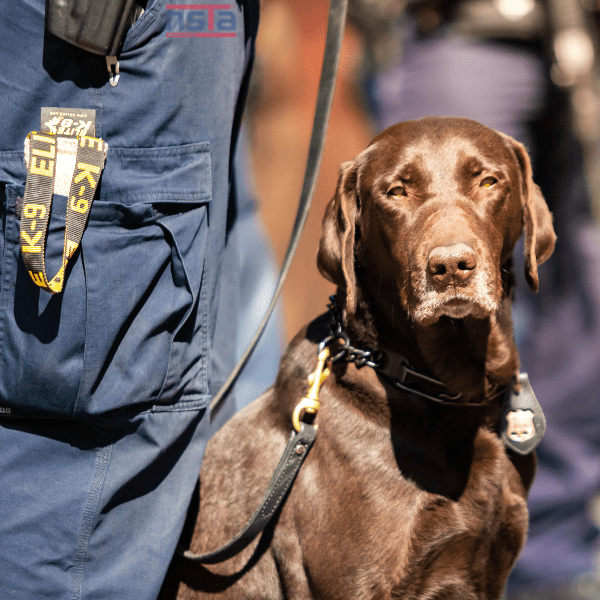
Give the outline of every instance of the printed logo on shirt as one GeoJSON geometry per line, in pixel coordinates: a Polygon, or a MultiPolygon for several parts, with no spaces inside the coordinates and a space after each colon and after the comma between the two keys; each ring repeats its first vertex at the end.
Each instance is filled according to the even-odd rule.
{"type": "Polygon", "coordinates": [[[10,408],[6,407],[4,407],[0,406],[0,414],[11,414],[12,412],[10,408]]]}
{"type": "Polygon", "coordinates": [[[236,14],[230,9],[232,5],[224,4],[170,4],[165,7],[170,10],[167,14],[167,37],[236,37],[236,14]]]}

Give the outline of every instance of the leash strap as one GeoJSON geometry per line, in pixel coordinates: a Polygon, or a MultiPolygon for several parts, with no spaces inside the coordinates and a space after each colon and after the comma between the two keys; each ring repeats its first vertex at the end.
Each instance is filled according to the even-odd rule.
{"type": "Polygon", "coordinates": [[[76,145],[75,167],[72,176],[67,204],[66,219],[62,264],[55,276],[49,281],[46,271],[45,254],[47,231],[51,208],[58,160],[57,135],[52,133],[43,133],[31,132],[28,137],[29,145],[28,173],[22,211],[20,233],[21,251],[26,268],[35,284],[53,294],[63,291],[65,269],[68,262],[78,248],[85,229],[94,195],[105,162],[105,145],[102,140],[85,136],[65,140],[76,145]]]}
{"type": "Polygon", "coordinates": [[[179,547],[178,552],[191,562],[198,564],[213,564],[222,562],[234,556],[247,547],[268,524],[286,497],[299,470],[315,439],[316,433],[316,426],[304,422],[299,432],[293,432],[280,461],[273,475],[260,506],[240,533],[231,541],[217,550],[200,555],[185,550],[179,547]]]}
{"type": "Polygon", "coordinates": [[[264,317],[248,347],[227,380],[211,402],[212,420],[222,406],[224,399],[232,387],[256,346],[278,301],[309,212],[321,160],[332,103],[346,18],[348,0],[331,0],[325,49],[312,132],[303,186],[298,209],[290,241],[275,291],[264,317]]]}
{"type": "MultiPolygon", "coordinates": [[[[291,237],[276,288],[268,308],[258,329],[248,347],[228,378],[211,403],[211,420],[218,413],[226,397],[255,348],[278,301],[309,212],[321,160],[332,103],[347,12],[348,0],[331,0],[325,49],[309,151],[300,201],[291,237]]],[[[249,545],[268,524],[284,500],[316,437],[316,426],[303,422],[299,432],[292,432],[290,440],[270,482],[265,496],[260,506],[240,533],[226,545],[215,551],[199,555],[178,546],[178,553],[191,562],[198,564],[213,564],[222,562],[234,556],[249,545]]]]}

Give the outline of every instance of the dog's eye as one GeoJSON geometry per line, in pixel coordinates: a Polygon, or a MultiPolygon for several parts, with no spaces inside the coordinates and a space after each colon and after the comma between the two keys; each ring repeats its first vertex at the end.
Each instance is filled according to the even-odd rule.
{"type": "Polygon", "coordinates": [[[396,197],[401,197],[406,196],[406,192],[403,186],[397,186],[388,191],[388,195],[390,195],[396,197]]]}
{"type": "Polygon", "coordinates": [[[488,188],[493,186],[498,180],[494,177],[489,176],[483,179],[480,184],[480,187],[488,188]]]}

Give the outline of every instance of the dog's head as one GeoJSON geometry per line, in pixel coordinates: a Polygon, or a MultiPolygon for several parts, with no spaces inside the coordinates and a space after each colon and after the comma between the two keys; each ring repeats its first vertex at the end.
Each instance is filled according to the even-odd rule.
{"type": "Polygon", "coordinates": [[[356,264],[372,279],[388,287],[393,286],[407,314],[415,322],[432,323],[444,315],[455,318],[488,316],[499,309],[503,294],[502,269],[507,267],[514,248],[523,231],[525,235],[525,267],[528,283],[536,292],[539,286],[537,267],[552,255],[556,237],[552,225],[552,217],[538,187],[533,182],[530,160],[523,145],[509,137],[468,119],[440,117],[432,117],[398,124],[383,131],[354,161],[343,163],[335,196],[326,209],[317,265],[324,276],[346,292],[346,311],[351,315],[356,309],[356,264]]]}

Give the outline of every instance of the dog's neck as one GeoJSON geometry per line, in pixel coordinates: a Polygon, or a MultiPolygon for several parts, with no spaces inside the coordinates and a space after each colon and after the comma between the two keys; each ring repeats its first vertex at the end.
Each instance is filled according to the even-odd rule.
{"type": "MultiPolygon", "coordinates": [[[[456,320],[445,317],[430,325],[415,325],[414,330],[417,342],[423,356],[427,357],[428,366],[436,376],[454,393],[461,393],[467,401],[480,401],[492,395],[500,388],[506,386],[518,371],[518,356],[513,336],[512,325],[508,317],[508,324],[496,313],[484,319],[467,318],[456,320]]],[[[509,300],[505,309],[510,316],[509,300]]]]}
{"type": "MultiPolygon", "coordinates": [[[[511,300],[505,295],[500,311],[482,319],[469,318],[461,319],[442,318],[436,322],[426,325],[412,322],[402,307],[396,295],[378,285],[377,294],[361,291],[357,298],[357,308],[355,313],[346,315],[346,326],[351,340],[356,344],[360,343],[373,349],[380,349],[392,356],[398,354],[406,357],[414,368],[441,381],[452,394],[461,394],[464,402],[481,402],[509,383],[518,371],[518,355],[514,340],[511,317],[511,300]]],[[[374,287],[358,286],[359,290],[368,290],[374,287]]],[[[342,291],[340,299],[344,300],[342,291]]]]}

